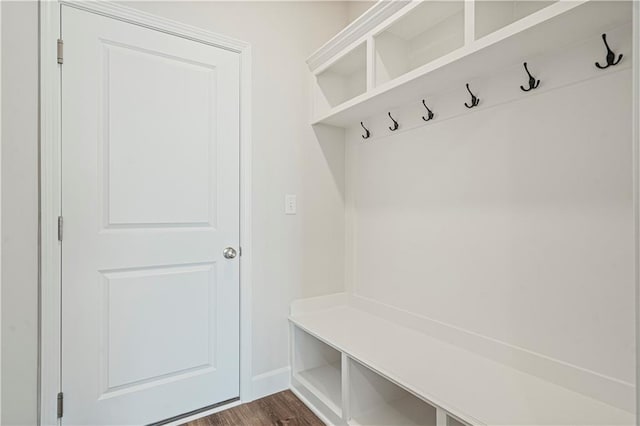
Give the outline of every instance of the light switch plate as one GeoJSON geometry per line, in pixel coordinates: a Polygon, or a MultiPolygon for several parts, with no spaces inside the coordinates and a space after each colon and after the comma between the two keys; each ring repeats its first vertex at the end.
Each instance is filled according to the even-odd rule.
{"type": "Polygon", "coordinates": [[[297,212],[297,196],[294,194],[286,194],[285,197],[285,214],[290,215],[295,215],[297,212]]]}

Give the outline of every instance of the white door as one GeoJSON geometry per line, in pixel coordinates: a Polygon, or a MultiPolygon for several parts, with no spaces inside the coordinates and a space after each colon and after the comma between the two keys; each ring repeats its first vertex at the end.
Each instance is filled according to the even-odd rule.
{"type": "Polygon", "coordinates": [[[69,7],[62,6],[62,38],[65,44],[62,71],[62,211],[64,220],[62,248],[62,390],[64,394],[63,424],[101,425],[147,424],[239,397],[239,259],[222,256],[226,247],[239,248],[239,57],[237,53],[69,7]]]}

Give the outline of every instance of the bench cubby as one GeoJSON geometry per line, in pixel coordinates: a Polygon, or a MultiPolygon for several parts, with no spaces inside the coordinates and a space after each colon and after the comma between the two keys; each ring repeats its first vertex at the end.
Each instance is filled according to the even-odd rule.
{"type": "Polygon", "coordinates": [[[349,360],[349,420],[349,424],[362,426],[369,425],[373,426],[398,425],[413,425],[436,426],[436,408],[420,399],[414,395],[375,372],[354,360],[349,360]]]}
{"type": "Polygon", "coordinates": [[[295,347],[293,353],[293,375],[295,379],[313,393],[329,407],[337,416],[341,416],[342,410],[341,369],[341,353],[327,344],[298,328],[293,329],[293,343],[295,347]]]}

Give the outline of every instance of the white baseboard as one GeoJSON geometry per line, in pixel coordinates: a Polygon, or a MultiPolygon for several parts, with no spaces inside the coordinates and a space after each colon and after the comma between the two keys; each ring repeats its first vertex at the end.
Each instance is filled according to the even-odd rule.
{"type": "Polygon", "coordinates": [[[290,380],[291,370],[289,366],[270,371],[259,375],[252,378],[251,390],[252,400],[256,400],[275,393],[286,390],[290,388],[290,380]]]}

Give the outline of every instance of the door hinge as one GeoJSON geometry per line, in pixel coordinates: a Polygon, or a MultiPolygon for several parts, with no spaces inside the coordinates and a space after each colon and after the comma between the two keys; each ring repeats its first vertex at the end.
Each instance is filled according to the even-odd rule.
{"type": "Polygon", "coordinates": [[[242,248],[240,245],[239,250],[239,256],[242,256],[242,248]]]}
{"type": "Polygon", "coordinates": [[[58,216],[58,240],[61,241],[63,240],[63,218],[62,216],[58,216]]]}
{"type": "Polygon", "coordinates": [[[57,418],[59,419],[63,417],[63,393],[61,392],[60,391],[57,395],[57,418]]]}
{"type": "Polygon", "coordinates": [[[57,63],[59,64],[63,64],[63,41],[62,39],[58,39],[57,42],[57,63]]]}

